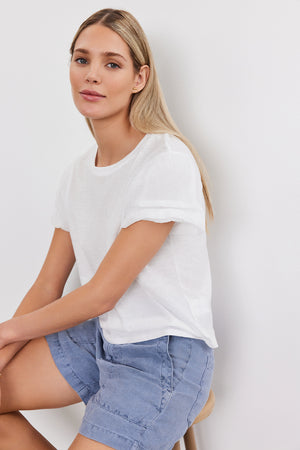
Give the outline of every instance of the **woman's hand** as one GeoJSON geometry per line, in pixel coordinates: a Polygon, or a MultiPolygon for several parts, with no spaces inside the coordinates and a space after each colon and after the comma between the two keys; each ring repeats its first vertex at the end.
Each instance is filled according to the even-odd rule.
{"type": "MultiPolygon", "coordinates": [[[[4,322],[0,323],[0,350],[2,349],[9,344],[14,342],[13,333],[13,327],[14,319],[11,319],[4,322]]],[[[0,370],[1,372],[1,368],[0,366],[0,370]]]]}
{"type": "Polygon", "coordinates": [[[3,370],[7,365],[14,357],[20,350],[22,348],[26,345],[28,341],[27,340],[25,341],[20,342],[16,342],[7,345],[0,350],[0,406],[1,404],[1,374],[3,370]]]}
{"type": "MultiPolygon", "coordinates": [[[[14,347],[13,343],[12,345],[8,345],[4,347],[0,350],[0,374],[6,366],[11,360],[17,352],[19,350],[15,348],[14,347]]],[[[1,378],[0,380],[1,382],[1,378]]]]}
{"type": "Polygon", "coordinates": [[[0,372],[0,406],[1,404],[1,375],[2,375],[0,372]]]}
{"type": "Polygon", "coordinates": [[[0,406],[1,404],[1,388],[2,390],[1,381],[2,371],[9,362],[13,357],[15,353],[9,352],[8,352],[10,345],[6,346],[0,350],[0,406]]]}

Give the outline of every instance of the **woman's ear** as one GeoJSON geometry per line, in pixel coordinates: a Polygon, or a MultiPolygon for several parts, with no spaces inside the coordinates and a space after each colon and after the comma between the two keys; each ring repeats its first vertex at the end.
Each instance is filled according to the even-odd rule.
{"type": "Polygon", "coordinates": [[[148,80],[150,73],[150,68],[148,65],[145,65],[141,66],[140,70],[136,77],[135,84],[133,88],[134,93],[136,93],[142,90],[146,84],[148,80]]]}

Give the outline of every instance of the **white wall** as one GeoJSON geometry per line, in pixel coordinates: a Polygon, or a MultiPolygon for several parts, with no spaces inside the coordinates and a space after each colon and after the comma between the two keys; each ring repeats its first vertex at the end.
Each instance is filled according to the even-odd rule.
{"type": "MultiPolygon", "coordinates": [[[[299,317],[299,179],[299,90],[300,67],[299,62],[299,0],[158,1],[142,2],[137,0],[108,3],[79,0],[43,2],[29,0],[1,4],[1,144],[0,155],[1,231],[0,235],[1,303],[1,322],[10,318],[37,275],[45,258],[53,231],[50,220],[58,178],[69,160],[86,149],[93,140],[84,120],[73,104],[68,77],[69,46],[80,23],[93,12],[105,7],[125,8],[132,12],[142,24],[150,41],[169,108],[177,124],[197,147],[209,171],[216,219],[211,223],[208,241],[212,272],[214,323],[219,347],[215,352],[216,363],[213,387],[216,397],[216,406],[211,416],[195,427],[200,450],[299,450],[299,349],[298,331],[299,317]]],[[[23,415],[60,450],[67,449],[76,434],[84,409],[82,403],[58,410],[26,411],[23,415]]],[[[68,282],[65,293],[80,285],[75,267],[68,282]]]]}

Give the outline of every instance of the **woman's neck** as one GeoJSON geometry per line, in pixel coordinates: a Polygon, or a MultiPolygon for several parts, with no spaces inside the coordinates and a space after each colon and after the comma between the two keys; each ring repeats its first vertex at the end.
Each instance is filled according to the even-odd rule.
{"type": "Polygon", "coordinates": [[[108,124],[104,124],[96,120],[90,119],[98,147],[95,165],[99,167],[114,164],[123,158],[135,148],[136,146],[145,135],[146,134],[137,130],[130,125],[129,121],[124,121],[112,122],[108,124]]]}

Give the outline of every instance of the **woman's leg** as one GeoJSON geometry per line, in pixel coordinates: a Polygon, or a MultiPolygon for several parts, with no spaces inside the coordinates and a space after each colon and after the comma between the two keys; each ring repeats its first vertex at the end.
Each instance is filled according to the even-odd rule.
{"type": "Polygon", "coordinates": [[[56,450],[56,448],[39,433],[27,420],[19,411],[1,414],[0,439],[0,448],[7,450],[14,450],[19,449],[26,450],[30,450],[34,449],[39,450],[56,450]],[[11,430],[13,430],[13,439],[11,435],[11,430]]]}
{"type": "Polygon", "coordinates": [[[47,342],[44,337],[40,337],[29,342],[21,349],[2,371],[2,375],[0,380],[1,390],[0,421],[0,448],[4,448],[8,450],[15,450],[16,448],[22,448],[22,450],[34,450],[55,449],[37,430],[36,431],[18,410],[28,410],[57,408],[81,402],[81,398],[65,379],[57,368],[54,362],[47,342]],[[18,444],[22,442],[21,447],[18,444]]]}

